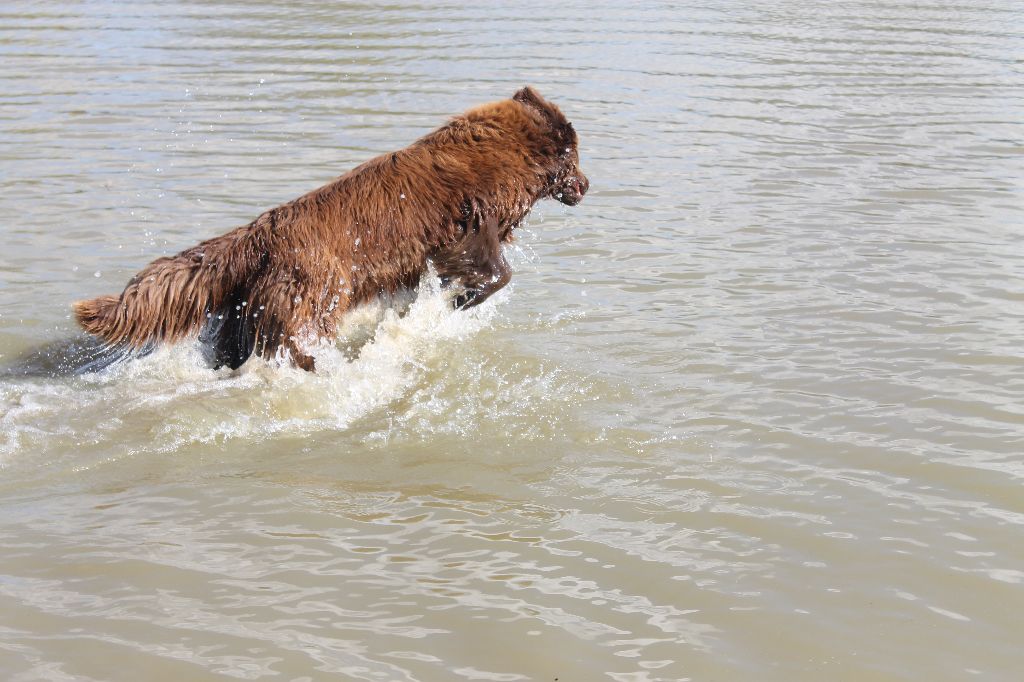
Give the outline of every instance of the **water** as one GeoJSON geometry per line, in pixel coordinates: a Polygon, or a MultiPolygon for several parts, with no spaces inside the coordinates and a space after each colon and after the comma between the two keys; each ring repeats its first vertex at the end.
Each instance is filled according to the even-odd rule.
{"type": "Polygon", "coordinates": [[[433,4],[7,2],[0,11],[0,362],[31,372],[0,378],[0,670],[4,680],[344,679],[349,680],[1019,680],[1024,599],[1024,259],[1024,125],[1024,14],[1016,2],[801,2],[597,6],[572,1],[499,7],[433,4]],[[400,147],[471,105],[508,96],[527,82],[561,105],[576,125],[592,193],[575,209],[541,203],[510,254],[514,284],[471,314],[450,314],[431,279],[394,309],[376,304],[347,320],[344,343],[320,351],[317,376],[254,362],[239,373],[201,369],[195,349],[183,346],[90,376],[52,375],[74,340],[71,301],[117,290],[146,262],[236,226],[382,152],[400,147]]]}

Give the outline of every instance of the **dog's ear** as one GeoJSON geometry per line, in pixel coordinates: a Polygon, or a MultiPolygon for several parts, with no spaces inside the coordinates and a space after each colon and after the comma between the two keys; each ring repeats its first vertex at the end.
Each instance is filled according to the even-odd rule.
{"type": "Polygon", "coordinates": [[[556,106],[546,100],[534,89],[530,86],[525,86],[514,94],[512,99],[534,110],[539,113],[552,124],[552,127],[556,127],[560,121],[564,121],[564,117],[556,106]]]}
{"type": "Polygon", "coordinates": [[[575,147],[578,143],[578,136],[571,122],[563,121],[557,125],[557,133],[560,140],[573,147],[575,147]]]}
{"type": "Polygon", "coordinates": [[[527,85],[516,92],[513,96],[513,100],[531,108],[538,112],[547,123],[559,143],[573,145],[577,144],[577,136],[572,126],[558,107],[544,99],[535,89],[527,85]]]}
{"type": "Polygon", "coordinates": [[[520,89],[514,94],[512,99],[519,102],[532,105],[542,110],[545,108],[546,102],[531,86],[527,85],[520,89]]]}

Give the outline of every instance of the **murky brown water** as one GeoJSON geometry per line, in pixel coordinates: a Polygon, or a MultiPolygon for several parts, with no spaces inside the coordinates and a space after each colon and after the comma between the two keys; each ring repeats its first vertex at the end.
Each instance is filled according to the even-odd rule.
{"type": "Polygon", "coordinates": [[[404,318],[377,307],[350,319],[352,337],[374,335],[354,360],[335,352],[316,376],[253,364],[237,374],[200,369],[190,347],[90,376],[0,378],[0,678],[11,681],[269,679],[306,680],[1018,680],[1024,667],[1024,210],[1024,11],[1013,1],[706,2],[684,8],[526,2],[507,9],[434,4],[5,2],[0,14],[0,362],[55,342],[33,362],[53,367],[73,333],[68,303],[83,296],[116,291],[142,264],[234,226],[438,125],[447,116],[532,82],[574,119],[593,192],[577,209],[541,204],[513,252],[515,285],[473,314],[450,314],[429,281],[404,318]]]}

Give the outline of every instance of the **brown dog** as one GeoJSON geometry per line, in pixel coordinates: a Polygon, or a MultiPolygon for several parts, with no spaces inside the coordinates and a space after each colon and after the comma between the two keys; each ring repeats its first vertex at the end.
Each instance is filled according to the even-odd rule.
{"type": "Polygon", "coordinates": [[[78,324],[114,348],[145,352],[160,343],[198,338],[213,351],[214,365],[238,368],[252,353],[269,358],[282,348],[294,364],[312,371],[314,360],[299,347],[335,335],[338,318],[352,307],[405,286],[415,286],[430,259],[444,283],[461,285],[465,292],[454,299],[457,308],[477,305],[510,281],[510,271],[500,248],[537,200],[550,196],[570,206],[579,203],[590,184],[579,168],[576,132],[560,110],[527,86],[510,99],[475,107],[404,149],[368,161],[329,184],[259,216],[255,221],[172,256],[157,259],[132,278],[120,296],[105,296],[73,304],[78,324]]]}

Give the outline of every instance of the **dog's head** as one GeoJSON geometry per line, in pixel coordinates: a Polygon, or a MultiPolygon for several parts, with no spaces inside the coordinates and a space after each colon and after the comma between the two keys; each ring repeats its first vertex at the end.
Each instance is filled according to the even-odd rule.
{"type": "Polygon", "coordinates": [[[540,133],[535,143],[544,162],[548,177],[543,196],[554,198],[566,205],[574,206],[580,202],[589,188],[589,181],[579,167],[578,138],[574,128],[557,106],[544,99],[533,88],[526,86],[515,93],[512,99],[528,110],[536,122],[540,133]]]}

